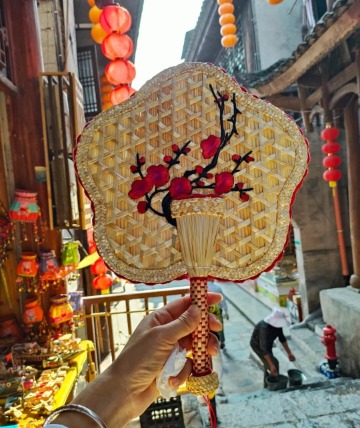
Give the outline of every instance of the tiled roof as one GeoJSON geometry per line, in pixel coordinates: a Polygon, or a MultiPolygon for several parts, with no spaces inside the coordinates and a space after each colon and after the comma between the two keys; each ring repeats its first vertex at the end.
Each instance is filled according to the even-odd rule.
{"type": "Polygon", "coordinates": [[[312,46],[314,42],[318,40],[324,32],[334,24],[341,15],[359,0],[337,0],[330,11],[326,12],[309,33],[305,37],[304,41],[296,48],[291,57],[281,59],[268,68],[255,73],[239,73],[234,76],[239,82],[248,88],[257,88],[270,82],[275,78],[279,76],[290,67],[312,46]]]}

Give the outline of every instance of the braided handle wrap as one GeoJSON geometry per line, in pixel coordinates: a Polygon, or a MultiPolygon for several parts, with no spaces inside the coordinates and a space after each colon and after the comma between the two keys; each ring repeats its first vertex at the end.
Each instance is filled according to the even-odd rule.
{"type": "Polygon", "coordinates": [[[190,278],[190,292],[192,303],[197,305],[201,311],[201,319],[199,324],[192,337],[193,373],[189,378],[186,385],[188,390],[195,395],[208,395],[216,390],[219,384],[218,376],[216,372],[212,372],[211,356],[207,352],[207,346],[209,334],[208,312],[207,295],[207,278],[201,277],[190,278]]]}

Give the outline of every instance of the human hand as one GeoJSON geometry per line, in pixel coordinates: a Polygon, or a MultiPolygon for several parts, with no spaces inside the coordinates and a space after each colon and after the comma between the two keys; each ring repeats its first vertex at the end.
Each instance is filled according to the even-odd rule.
{"type": "Polygon", "coordinates": [[[291,353],[288,354],[289,361],[295,361],[296,360],[295,356],[291,353]]]}
{"type": "MultiPolygon", "coordinates": [[[[200,321],[200,309],[191,303],[190,297],[186,296],[175,300],[152,313],[143,319],[134,332],[122,352],[112,365],[77,396],[74,402],[85,405],[97,413],[110,427],[122,428],[131,420],[145,411],[148,406],[160,395],[156,387],[156,378],[173,350],[174,345],[178,342],[181,348],[190,350],[192,343],[191,333],[195,330],[200,321]]],[[[192,370],[192,360],[188,358],[186,364],[177,376],[170,379],[171,386],[176,387],[186,381],[192,370]]],[[[209,354],[214,356],[218,351],[218,342],[216,336],[210,333],[207,349],[209,354]]],[[[223,327],[214,315],[209,314],[209,328],[214,331],[220,331],[223,327]]],[[[208,304],[212,305],[220,302],[222,298],[219,293],[208,293],[208,304]]]]}

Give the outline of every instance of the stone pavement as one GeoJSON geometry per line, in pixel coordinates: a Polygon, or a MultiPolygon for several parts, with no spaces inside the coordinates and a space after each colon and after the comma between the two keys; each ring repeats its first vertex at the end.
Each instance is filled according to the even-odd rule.
{"type": "MultiPolygon", "coordinates": [[[[321,343],[320,336],[307,327],[296,329],[285,329],[289,346],[297,358],[294,363],[290,363],[280,347],[274,348],[274,353],[279,360],[281,373],[286,375],[289,368],[298,368],[304,373],[305,379],[301,387],[274,392],[263,388],[263,374],[254,355],[250,351],[249,341],[254,324],[265,317],[271,311],[272,303],[251,291],[251,286],[228,283],[221,286],[228,302],[230,319],[225,321],[226,348],[221,352],[223,371],[223,385],[224,395],[215,397],[219,428],[257,428],[268,427],[291,428],[331,428],[360,427],[360,381],[344,377],[329,380],[319,372],[319,365],[325,361],[324,356],[325,347],[321,343]]],[[[209,427],[208,411],[207,406],[199,403],[197,397],[187,394],[182,396],[182,404],[186,428],[198,428],[209,427]]],[[[134,420],[128,428],[140,428],[139,420],[134,420]]],[[[158,426],[158,428],[173,428],[167,424],[158,426]]]]}
{"type": "MultiPolygon", "coordinates": [[[[254,371],[253,366],[256,357],[250,351],[248,344],[253,325],[266,316],[273,305],[258,295],[254,295],[248,287],[232,283],[223,285],[223,290],[228,300],[230,320],[225,322],[226,346],[227,352],[223,353],[224,373],[223,378],[225,397],[216,396],[216,406],[219,428],[258,428],[267,427],[290,428],[331,428],[360,427],[360,381],[344,377],[330,380],[320,373],[319,368],[320,364],[325,361],[324,354],[325,348],[317,334],[308,328],[292,329],[284,329],[289,345],[297,359],[294,363],[290,363],[282,350],[281,346],[274,349],[274,353],[279,360],[281,373],[286,375],[289,368],[299,368],[306,377],[301,387],[292,387],[282,391],[269,391],[262,386],[262,370],[254,371]],[[230,365],[236,355],[237,364],[230,365]],[[245,317],[249,324],[243,321],[245,317]]],[[[189,424],[185,426],[192,428],[209,427],[207,406],[199,406],[202,421],[202,425],[189,424]]]]}

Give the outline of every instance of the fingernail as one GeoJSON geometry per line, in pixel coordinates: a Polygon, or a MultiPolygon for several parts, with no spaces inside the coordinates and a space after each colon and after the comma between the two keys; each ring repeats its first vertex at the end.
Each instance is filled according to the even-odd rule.
{"type": "Polygon", "coordinates": [[[199,315],[200,311],[200,309],[197,305],[193,304],[188,308],[188,312],[190,316],[195,318],[199,315]]]}

